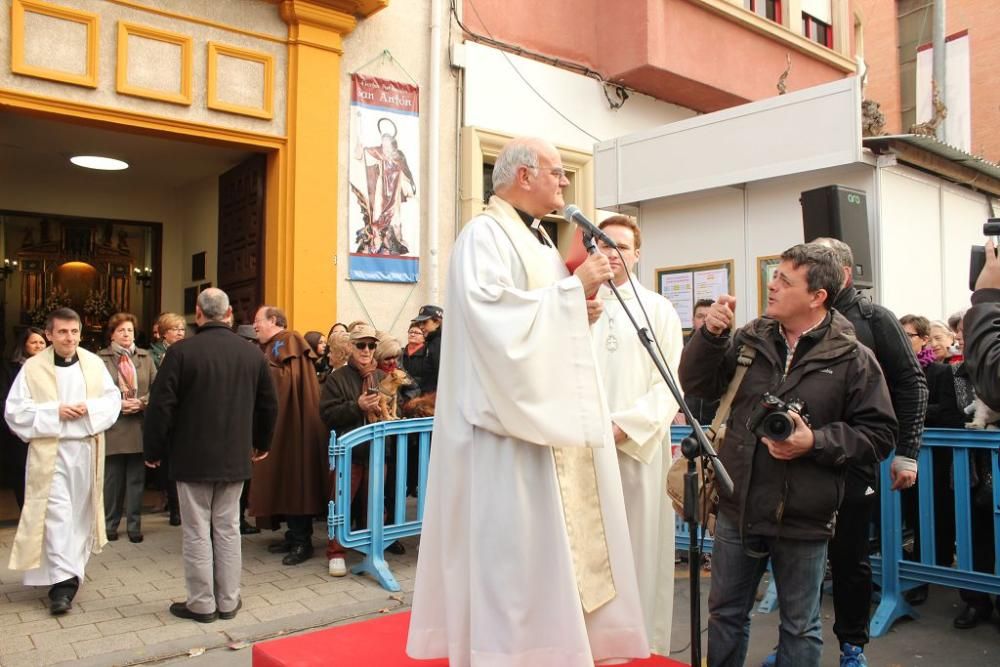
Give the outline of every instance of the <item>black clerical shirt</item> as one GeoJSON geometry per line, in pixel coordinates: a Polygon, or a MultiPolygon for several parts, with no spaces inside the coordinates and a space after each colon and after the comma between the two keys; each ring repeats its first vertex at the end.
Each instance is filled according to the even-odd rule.
{"type": "Polygon", "coordinates": [[[541,230],[536,224],[536,218],[525,212],[515,207],[515,211],[525,224],[529,230],[538,240],[542,244],[548,246],[549,244],[541,230]]]}

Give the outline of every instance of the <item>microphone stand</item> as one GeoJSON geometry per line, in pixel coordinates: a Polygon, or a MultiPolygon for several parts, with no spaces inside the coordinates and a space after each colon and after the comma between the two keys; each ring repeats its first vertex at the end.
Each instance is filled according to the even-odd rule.
{"type": "MultiPolygon", "coordinates": [[[[692,430],[691,435],[683,439],[681,445],[683,455],[688,459],[687,468],[684,478],[684,518],[689,528],[689,544],[688,553],[690,596],[691,667],[698,667],[702,664],[701,653],[701,639],[700,576],[701,552],[698,536],[699,521],[697,509],[698,477],[696,461],[700,457],[712,466],[716,476],[716,481],[722,494],[729,495],[733,492],[733,482],[718,457],[711,443],[683,400],[683,396],[672,373],[656,350],[654,340],[648,329],[640,325],[627,307],[614,281],[610,279],[607,284],[614,294],[638,335],[639,339],[679,406],[692,430]]],[[[584,244],[589,254],[598,252],[593,235],[585,231],[583,235],[584,244]]]]}

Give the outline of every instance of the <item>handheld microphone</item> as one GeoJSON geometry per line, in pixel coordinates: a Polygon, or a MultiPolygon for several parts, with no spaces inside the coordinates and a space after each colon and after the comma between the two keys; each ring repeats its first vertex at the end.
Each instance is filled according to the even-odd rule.
{"type": "Polygon", "coordinates": [[[617,248],[617,244],[604,232],[586,217],[578,207],[574,205],[565,206],[564,215],[567,219],[572,221],[582,229],[585,235],[588,234],[598,239],[607,246],[613,248],[617,248]]]}

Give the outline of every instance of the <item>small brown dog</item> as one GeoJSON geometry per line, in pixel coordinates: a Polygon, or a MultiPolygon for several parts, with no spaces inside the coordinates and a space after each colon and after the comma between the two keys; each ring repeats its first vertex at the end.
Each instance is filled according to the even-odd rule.
{"type": "Polygon", "coordinates": [[[379,421],[387,421],[400,419],[398,408],[398,392],[401,387],[411,383],[412,381],[406,372],[400,369],[396,369],[390,373],[386,374],[379,384],[379,406],[380,416],[379,421]]]}

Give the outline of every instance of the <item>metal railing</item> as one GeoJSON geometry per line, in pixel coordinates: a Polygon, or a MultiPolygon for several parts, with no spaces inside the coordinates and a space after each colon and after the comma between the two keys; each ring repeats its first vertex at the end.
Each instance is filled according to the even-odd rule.
{"type": "MultiPolygon", "coordinates": [[[[871,621],[871,633],[874,638],[884,635],[895,621],[904,616],[919,618],[918,614],[906,600],[903,593],[922,584],[933,584],[1000,595],[1000,484],[992,483],[992,506],[994,559],[992,573],[973,571],[972,496],[970,469],[972,451],[990,452],[993,480],[1000,480],[1000,431],[931,428],[925,430],[919,460],[920,482],[917,486],[919,526],[916,531],[919,541],[920,561],[903,560],[903,520],[899,493],[891,490],[890,459],[880,465],[880,555],[872,557],[873,579],[881,585],[881,598],[871,621]],[[954,492],[955,567],[937,566],[934,473],[934,451],[949,450],[951,488],[954,492]]],[[[760,614],[772,611],[777,607],[776,587],[772,579],[757,609],[760,614]]],[[[687,550],[689,544],[686,524],[677,521],[675,546],[678,551],[687,550]]],[[[690,427],[671,428],[671,441],[676,444],[690,433],[690,427]]],[[[707,553],[711,552],[712,538],[706,536],[703,549],[707,553]]]]}
{"type": "Polygon", "coordinates": [[[433,417],[373,423],[351,431],[339,437],[331,431],[329,447],[329,465],[335,476],[334,500],[329,502],[328,535],[344,547],[361,552],[365,558],[350,570],[355,574],[370,573],[386,590],[399,591],[400,587],[384,558],[385,548],[400,538],[421,533],[433,417]],[[351,527],[352,506],[351,489],[352,461],[357,448],[367,448],[364,457],[368,472],[366,519],[365,527],[355,529],[351,527]],[[415,517],[407,518],[407,478],[410,436],[417,436],[418,471],[416,483],[417,497],[415,517]],[[395,466],[393,507],[385,508],[386,469],[391,459],[386,454],[393,455],[395,466]]]}

